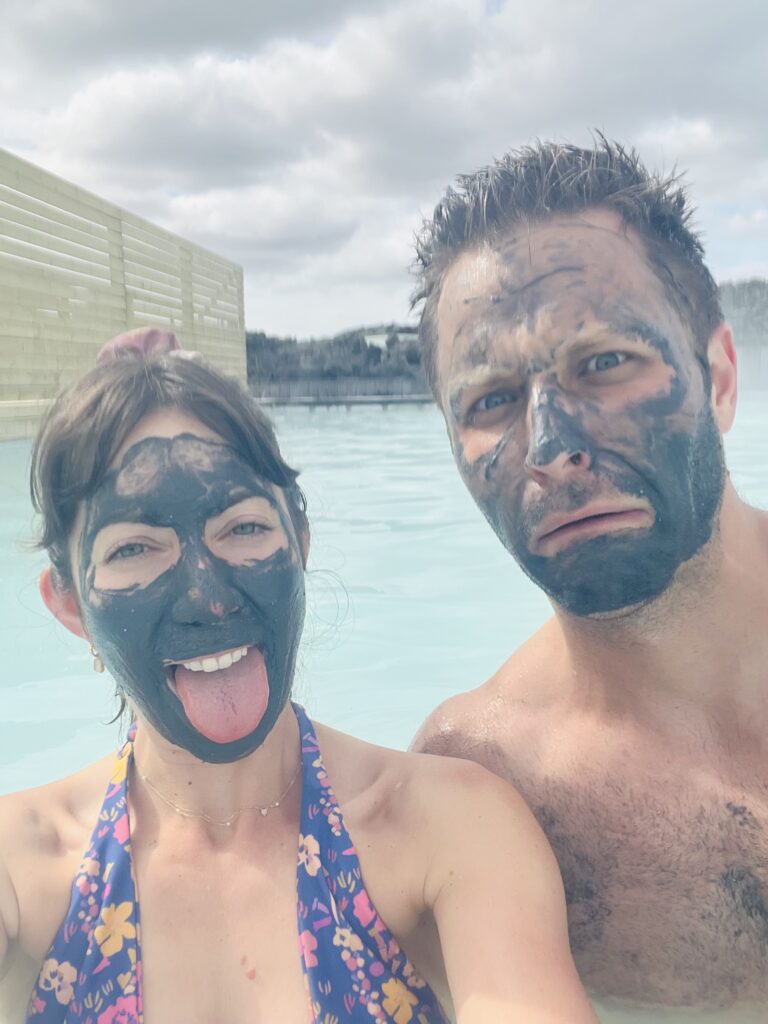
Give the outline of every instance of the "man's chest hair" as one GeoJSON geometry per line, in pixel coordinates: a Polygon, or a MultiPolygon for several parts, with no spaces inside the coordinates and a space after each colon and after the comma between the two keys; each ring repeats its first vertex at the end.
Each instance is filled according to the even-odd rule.
{"type": "Polygon", "coordinates": [[[761,794],[768,792],[762,782],[748,792],[697,782],[696,778],[670,778],[666,784],[631,782],[616,775],[601,779],[586,773],[581,778],[528,780],[526,795],[558,858],[566,889],[572,948],[585,982],[599,992],[638,999],[703,1006],[730,1005],[737,1000],[768,1000],[768,807],[761,794]]]}

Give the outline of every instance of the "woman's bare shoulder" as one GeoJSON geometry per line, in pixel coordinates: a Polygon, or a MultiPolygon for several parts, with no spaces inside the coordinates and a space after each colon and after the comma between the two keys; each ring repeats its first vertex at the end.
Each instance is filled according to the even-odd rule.
{"type": "Polygon", "coordinates": [[[531,825],[531,814],[522,798],[514,787],[475,762],[461,758],[391,749],[349,736],[324,726],[317,726],[318,738],[330,779],[343,810],[350,806],[357,812],[366,811],[365,818],[384,817],[389,825],[397,818],[405,830],[428,819],[433,826],[442,818],[449,828],[461,820],[466,809],[482,807],[498,814],[527,830],[531,825]]]}
{"type": "Polygon", "coordinates": [[[72,775],[48,784],[0,797],[0,981],[16,957],[35,959],[44,952],[56,923],[65,911],[68,890],[97,818],[101,800],[109,779],[111,758],[105,758],[72,775]]]}
{"type": "Polygon", "coordinates": [[[68,852],[72,843],[77,843],[84,827],[92,829],[100,802],[105,792],[113,760],[113,756],[107,756],[68,776],[40,786],[22,790],[0,797],[0,857],[7,865],[17,857],[42,856],[59,856],[68,852]]]}

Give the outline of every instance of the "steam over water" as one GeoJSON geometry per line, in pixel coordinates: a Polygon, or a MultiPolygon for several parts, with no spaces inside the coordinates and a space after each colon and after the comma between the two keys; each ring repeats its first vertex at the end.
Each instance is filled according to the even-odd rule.
{"type": "MultiPolygon", "coordinates": [[[[369,740],[404,748],[424,717],[442,699],[483,682],[548,615],[548,603],[508,557],[466,494],[453,465],[441,418],[434,407],[407,406],[386,408],[282,409],[274,415],[286,457],[301,469],[313,531],[308,587],[309,615],[295,692],[314,717],[369,740]]],[[[32,533],[25,475],[30,444],[0,445],[0,793],[41,783],[69,772],[117,747],[119,726],[104,724],[115,712],[107,677],[93,674],[86,646],[52,621],[37,595],[36,576],[45,559],[21,549],[32,533]]],[[[736,425],[725,445],[735,486],[751,502],[768,508],[768,352],[748,350],[742,357],[742,393],[736,425]]],[[[681,1024],[690,1020],[744,1024],[766,1019],[766,1014],[690,1014],[599,1009],[608,1024],[681,1024]]]]}

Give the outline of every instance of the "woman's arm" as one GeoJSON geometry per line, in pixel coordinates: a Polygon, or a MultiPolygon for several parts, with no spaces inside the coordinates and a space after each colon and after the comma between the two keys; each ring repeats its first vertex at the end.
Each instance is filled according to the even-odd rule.
{"type": "Polygon", "coordinates": [[[512,787],[475,764],[447,758],[441,765],[439,791],[430,798],[431,809],[425,808],[431,851],[425,894],[436,919],[458,1024],[594,1024],[597,1020],[578,978],[569,947],[563,887],[556,861],[545,837],[525,803],[512,787]]]}
{"type": "Polygon", "coordinates": [[[8,835],[9,821],[0,808],[0,983],[4,977],[10,965],[10,947],[18,932],[19,914],[15,889],[9,872],[6,866],[5,841],[8,835]]]}

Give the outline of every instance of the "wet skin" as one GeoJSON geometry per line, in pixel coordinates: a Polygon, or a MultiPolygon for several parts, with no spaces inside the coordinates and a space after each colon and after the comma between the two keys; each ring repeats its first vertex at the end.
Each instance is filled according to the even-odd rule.
{"type": "Polygon", "coordinates": [[[610,211],[594,210],[515,230],[495,245],[464,252],[447,271],[437,308],[439,395],[458,467],[467,487],[503,543],[528,575],[563,609],[580,616],[614,612],[651,602],[668,587],[679,567],[702,549],[712,535],[725,480],[722,444],[711,406],[708,365],[695,355],[690,329],[682,322],[646,259],[642,241],[610,211]]]}
{"type": "Polygon", "coordinates": [[[206,762],[233,762],[256,750],[270,732],[289,697],[305,609],[303,569],[299,545],[287,511],[277,497],[278,489],[263,479],[227,445],[183,433],[173,438],[148,437],[132,446],[86,503],[79,553],[79,582],[84,625],[105,663],[128,698],[166,739],[206,762]],[[201,734],[189,720],[166,678],[166,663],[193,660],[243,646],[258,646],[264,654],[269,686],[267,707],[254,731],[234,742],[218,743],[201,734]]]}

